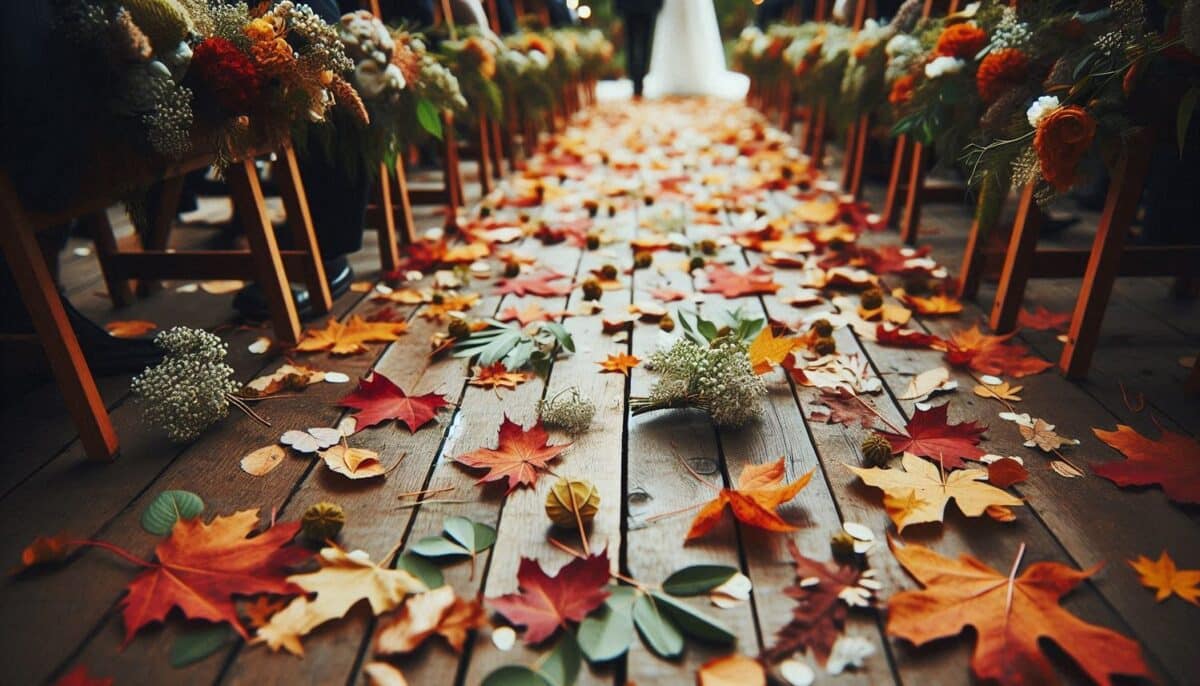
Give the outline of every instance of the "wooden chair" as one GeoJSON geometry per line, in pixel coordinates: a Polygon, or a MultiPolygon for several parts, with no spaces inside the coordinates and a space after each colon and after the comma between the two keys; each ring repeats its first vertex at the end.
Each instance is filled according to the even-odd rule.
{"type": "MultiPolygon", "coordinates": [[[[164,247],[119,247],[103,212],[120,199],[124,189],[147,186],[162,180],[168,190],[176,189],[183,174],[212,164],[213,155],[198,155],[177,164],[161,165],[139,157],[97,151],[73,198],[62,211],[36,212],[24,207],[6,173],[0,173],[0,241],[26,307],[89,458],[110,460],[118,451],[118,441],[99,392],[69,322],[36,235],[38,231],[82,218],[100,239],[95,242],[106,281],[116,299],[132,296],[127,282],[135,278],[253,279],[259,283],[269,304],[276,337],[286,342],[297,342],[302,331],[289,286],[288,272],[302,276],[313,290],[315,307],[329,309],[329,299],[319,252],[311,229],[297,241],[303,250],[279,251],[269,219],[252,155],[229,165],[225,173],[234,203],[242,219],[250,246],[249,251],[170,251],[164,247]]],[[[290,148],[284,148],[283,159],[294,162],[290,148]]],[[[298,198],[304,213],[308,211],[302,195],[298,198]]]]}
{"type": "MultiPolygon", "coordinates": [[[[840,185],[844,191],[857,199],[861,191],[862,169],[865,157],[866,145],[870,130],[870,114],[862,114],[847,127],[842,174],[840,185]]],[[[855,31],[862,30],[868,14],[875,14],[875,3],[868,0],[856,0],[852,26],[855,31]]]]}
{"type": "Polygon", "coordinates": [[[1126,241],[1142,192],[1153,145],[1153,132],[1143,127],[1127,140],[1122,155],[1111,174],[1108,193],[1091,249],[1037,249],[1037,242],[1041,216],[1037,208],[1032,184],[1022,189],[1008,249],[1003,255],[988,254],[984,245],[986,226],[973,224],[960,274],[960,292],[966,297],[974,296],[984,271],[1002,258],[1003,265],[990,319],[991,327],[999,334],[1015,330],[1027,282],[1031,278],[1083,278],[1059,367],[1070,379],[1086,376],[1098,339],[1103,318],[1116,276],[1184,276],[1200,273],[1200,246],[1127,246],[1126,241]]]}

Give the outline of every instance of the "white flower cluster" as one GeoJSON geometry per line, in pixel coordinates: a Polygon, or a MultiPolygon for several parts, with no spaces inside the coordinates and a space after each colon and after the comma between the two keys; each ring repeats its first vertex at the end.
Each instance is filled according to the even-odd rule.
{"type": "Polygon", "coordinates": [[[885,53],[888,59],[885,78],[890,82],[908,72],[922,52],[921,45],[918,39],[908,34],[899,33],[888,41],[885,47],[885,53]]]}
{"type": "Polygon", "coordinates": [[[936,79],[948,74],[954,74],[960,72],[965,66],[965,61],[955,57],[942,55],[935,58],[925,65],[924,72],[926,77],[930,79],[936,79]]]}
{"type": "Polygon", "coordinates": [[[403,73],[397,65],[390,63],[396,45],[386,26],[369,11],[361,10],[342,15],[338,27],[339,36],[348,56],[355,62],[353,81],[359,93],[366,99],[395,101],[406,86],[406,82],[403,73]]]}
{"type": "Polygon", "coordinates": [[[1016,9],[1011,7],[1005,7],[1002,16],[992,31],[988,50],[994,50],[1010,48],[1023,50],[1027,48],[1030,42],[1032,34],[1029,26],[1025,23],[1020,21],[1016,9]]]}
{"type": "Polygon", "coordinates": [[[686,339],[680,339],[670,349],[656,351],[649,360],[649,367],[661,377],[650,392],[648,403],[656,408],[693,406],[707,411],[717,426],[741,426],[754,419],[761,413],[761,397],[766,394],[765,384],[753,369],[744,346],[733,340],[717,341],[710,347],[704,347],[686,339]]]}
{"type": "Polygon", "coordinates": [[[452,102],[455,108],[459,110],[465,110],[468,106],[457,79],[449,69],[430,54],[426,53],[421,55],[420,71],[422,76],[422,88],[425,92],[437,94],[429,99],[437,102],[452,102]]]}
{"type": "Polygon", "coordinates": [[[140,400],[146,421],[163,429],[172,441],[185,442],[196,438],[210,425],[227,416],[230,403],[228,396],[240,387],[232,378],[234,371],[225,361],[228,347],[219,337],[205,331],[183,327],[175,327],[157,335],[154,341],[165,353],[164,359],[132,379],[131,390],[140,400]]]}
{"type": "Polygon", "coordinates": [[[571,387],[550,398],[539,401],[538,408],[539,415],[545,425],[554,428],[562,429],[573,435],[582,433],[590,426],[596,411],[594,403],[589,399],[581,394],[577,387],[571,387]]]}
{"type": "Polygon", "coordinates": [[[1041,119],[1054,110],[1060,108],[1060,100],[1055,96],[1041,96],[1032,103],[1027,110],[1026,115],[1030,126],[1036,129],[1041,119]]]}

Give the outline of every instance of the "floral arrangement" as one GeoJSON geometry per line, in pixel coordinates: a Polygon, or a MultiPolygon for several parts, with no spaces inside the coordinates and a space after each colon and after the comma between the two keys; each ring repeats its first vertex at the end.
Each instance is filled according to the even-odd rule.
{"type": "Polygon", "coordinates": [[[471,29],[460,39],[443,41],[439,47],[442,58],[457,78],[466,99],[474,109],[480,109],[493,118],[500,118],[503,114],[502,92],[496,81],[499,55],[507,47],[492,35],[485,35],[476,29],[471,29]]]}
{"type": "Polygon", "coordinates": [[[551,65],[556,55],[555,44],[538,33],[528,31],[506,37],[504,41],[506,49],[497,60],[497,76],[504,92],[515,102],[520,102],[526,111],[532,113],[544,112],[552,107],[556,96],[551,74],[551,65]]]}
{"type": "Polygon", "coordinates": [[[195,148],[215,151],[219,166],[262,145],[276,144],[287,137],[296,121],[324,121],[331,106],[342,105],[366,123],[366,112],[359,98],[344,76],[353,66],[343,50],[335,29],[317,17],[307,5],[284,0],[272,6],[261,4],[253,11],[244,3],[210,4],[204,0],[111,0],[93,3],[80,0],[63,0],[54,7],[59,27],[71,36],[83,59],[97,59],[116,87],[111,114],[118,120],[114,129],[127,132],[161,156],[178,160],[195,148]]]}

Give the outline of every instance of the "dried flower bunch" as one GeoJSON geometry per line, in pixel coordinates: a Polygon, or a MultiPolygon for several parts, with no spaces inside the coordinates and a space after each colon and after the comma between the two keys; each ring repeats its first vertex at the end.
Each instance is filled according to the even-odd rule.
{"type": "Polygon", "coordinates": [[[737,427],[749,422],[761,415],[761,399],[766,393],[765,385],[751,365],[745,344],[729,338],[720,338],[707,347],[688,339],[677,340],[669,349],[655,351],[646,366],[660,376],[648,396],[631,398],[630,407],[634,415],[665,409],[693,407],[709,413],[715,425],[737,427]]]}
{"type": "Polygon", "coordinates": [[[166,353],[163,360],[132,379],[131,390],[140,400],[146,421],[164,430],[171,441],[184,442],[195,439],[208,427],[228,415],[231,396],[240,386],[232,377],[235,370],[224,362],[228,351],[227,344],[217,336],[206,331],[184,327],[175,327],[157,335],[153,341],[166,353]]]}
{"type": "Polygon", "coordinates": [[[577,435],[586,431],[590,425],[594,417],[596,409],[594,403],[580,392],[579,387],[572,386],[561,391],[549,398],[539,401],[538,408],[539,415],[545,426],[561,429],[572,435],[577,435]]]}

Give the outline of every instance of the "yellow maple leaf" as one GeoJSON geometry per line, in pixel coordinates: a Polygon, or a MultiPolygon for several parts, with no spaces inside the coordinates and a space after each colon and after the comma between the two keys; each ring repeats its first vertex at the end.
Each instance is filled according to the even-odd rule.
{"type": "Polygon", "coordinates": [[[610,355],[604,360],[598,363],[602,368],[602,373],[618,373],[628,376],[631,369],[637,367],[641,360],[636,356],[623,353],[610,355]]]}
{"type": "Polygon", "coordinates": [[[367,352],[366,342],[388,342],[397,340],[407,329],[406,322],[369,322],[355,314],[344,324],[331,318],[324,329],[307,329],[295,349],[304,352],[314,352],[324,350],[336,355],[347,355],[367,352]]]}
{"type": "Polygon", "coordinates": [[[298,656],[304,655],[300,638],[327,621],[343,617],[353,606],[363,600],[367,601],[375,615],[392,610],[400,606],[408,594],[424,592],[429,589],[420,581],[405,570],[387,568],[372,562],[364,551],[347,552],[336,546],[321,549],[318,559],[322,567],[314,572],[289,576],[288,581],[317,596],[311,600],[306,596],[295,597],[284,609],[274,614],[266,624],[259,628],[255,642],[265,643],[273,650],[284,649],[298,656]]]}
{"type": "Polygon", "coordinates": [[[491,365],[477,367],[474,377],[469,381],[469,385],[491,389],[502,388],[514,389],[520,384],[534,377],[532,373],[519,371],[515,372],[509,371],[502,362],[497,362],[491,365]]]}
{"type": "Polygon", "coordinates": [[[1011,386],[1006,380],[998,384],[988,384],[982,383],[975,386],[974,392],[977,396],[987,398],[995,398],[1001,400],[1014,402],[1022,400],[1018,394],[1023,390],[1023,386],[1011,386]]]}
{"type": "Polygon", "coordinates": [[[889,515],[900,531],[912,524],[943,521],[945,507],[951,499],[955,500],[960,510],[968,517],[977,517],[986,514],[1002,521],[1012,519],[1007,507],[1024,505],[1023,500],[986,483],[988,475],[987,469],[960,469],[944,474],[931,462],[906,452],[902,458],[903,469],[889,469],[848,467],[867,484],[883,490],[889,515]]]}
{"type": "Polygon", "coordinates": [[[456,652],[461,652],[468,632],[486,623],[485,613],[477,601],[464,600],[456,596],[453,587],[447,585],[431,591],[411,596],[389,623],[385,625],[376,638],[376,652],[382,654],[408,653],[414,650],[435,634],[442,635],[456,652]]]}
{"type": "Polygon", "coordinates": [[[797,340],[788,338],[775,336],[770,326],[765,326],[751,343],[747,351],[750,362],[757,374],[764,374],[770,372],[774,365],[780,364],[797,345],[797,340]]]}
{"type": "Polygon", "coordinates": [[[480,297],[479,293],[467,293],[465,294],[443,294],[440,299],[429,303],[420,312],[420,317],[430,321],[444,321],[450,312],[464,312],[470,309],[479,301],[480,297]]]}
{"type": "Polygon", "coordinates": [[[1164,550],[1156,561],[1143,556],[1127,561],[1139,575],[1141,583],[1145,586],[1156,591],[1156,601],[1162,602],[1173,594],[1177,595],[1187,602],[1200,606],[1200,570],[1179,570],[1170,555],[1164,550]]]}

